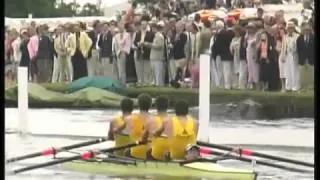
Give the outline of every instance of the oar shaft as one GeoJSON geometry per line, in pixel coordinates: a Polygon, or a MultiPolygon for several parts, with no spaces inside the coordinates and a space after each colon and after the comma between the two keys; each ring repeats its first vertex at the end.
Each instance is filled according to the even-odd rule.
{"type": "Polygon", "coordinates": [[[90,151],[83,153],[80,155],[74,156],[67,158],[56,160],[45,163],[35,165],[19,169],[13,171],[14,174],[36,169],[44,167],[52,166],[53,165],[60,164],[68,162],[75,160],[83,159],[86,160],[93,158],[95,155],[96,154],[111,152],[119,150],[126,148],[130,148],[138,145],[145,144],[141,142],[135,142],[137,143],[133,143],[122,146],[110,148],[104,149],[97,152],[90,151]]]}
{"type": "Polygon", "coordinates": [[[212,148],[221,149],[219,150],[233,151],[239,154],[240,155],[254,156],[268,159],[280,161],[288,163],[292,163],[294,164],[301,165],[309,167],[314,167],[314,164],[307,162],[291,159],[286,158],[277,156],[271,155],[266,154],[257,152],[247,149],[235,148],[227,146],[214,144],[198,141],[197,143],[198,145],[212,148]]]}
{"type": "Polygon", "coordinates": [[[50,155],[58,153],[62,151],[69,150],[85,146],[87,146],[103,142],[107,140],[106,138],[101,138],[94,140],[80,143],[66,146],[58,148],[49,148],[43,151],[30,154],[22,156],[11,158],[10,157],[7,161],[6,159],[6,163],[9,163],[18,161],[35,157],[42,156],[50,155]]]}
{"type": "MultiPolygon", "coordinates": [[[[252,159],[241,156],[237,156],[229,154],[225,157],[230,157],[230,158],[239,160],[245,162],[251,162],[255,161],[256,163],[257,164],[281,169],[296,172],[308,172],[310,171],[295,168],[282,165],[271,163],[264,161],[252,159]]],[[[215,155],[220,156],[225,154],[223,153],[206,149],[201,149],[201,153],[202,152],[206,154],[215,155]]]]}

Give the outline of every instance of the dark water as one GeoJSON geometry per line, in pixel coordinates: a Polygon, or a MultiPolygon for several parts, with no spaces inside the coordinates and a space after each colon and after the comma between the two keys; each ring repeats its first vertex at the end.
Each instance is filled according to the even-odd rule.
{"type": "MultiPolygon", "coordinates": [[[[23,138],[14,133],[18,126],[17,113],[17,109],[6,109],[6,116],[5,120],[7,133],[5,138],[6,142],[5,152],[7,158],[38,151],[51,147],[58,147],[81,142],[106,135],[110,118],[118,113],[114,111],[104,111],[92,110],[88,111],[78,110],[47,109],[37,110],[32,108],[29,112],[29,118],[28,129],[33,135],[23,138]]],[[[210,141],[221,144],[227,144],[235,146],[247,147],[255,150],[261,152],[310,162],[314,162],[314,119],[284,119],[275,121],[263,120],[236,120],[211,117],[211,123],[209,133],[210,141]]],[[[30,179],[37,180],[49,179],[60,180],[78,180],[85,179],[98,180],[102,179],[119,180],[119,178],[102,176],[103,175],[90,175],[82,173],[69,172],[64,170],[59,166],[55,166],[49,168],[36,170],[16,175],[7,175],[5,179],[16,180],[30,179]]],[[[315,179],[313,173],[295,173],[257,165],[253,168],[259,173],[259,179],[267,180],[268,179],[307,180],[315,179]]],[[[6,171],[33,164],[50,161],[50,157],[41,157],[6,165],[6,171]]],[[[252,165],[248,163],[231,160],[220,162],[223,165],[245,169],[251,169],[252,165]]],[[[113,145],[109,141],[98,145],[95,145],[77,150],[78,152],[91,149],[101,148],[113,145]]],[[[121,178],[121,180],[126,179],[170,179],[175,180],[178,178],[162,177],[158,176],[142,178],[140,177],[121,178]]],[[[67,153],[59,154],[64,157],[73,154],[67,153]]]]}

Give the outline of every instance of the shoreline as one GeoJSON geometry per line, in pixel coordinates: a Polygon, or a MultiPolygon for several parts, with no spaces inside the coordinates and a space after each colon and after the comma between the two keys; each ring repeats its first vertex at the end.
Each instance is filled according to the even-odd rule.
{"type": "MultiPolygon", "coordinates": [[[[310,90],[302,91],[299,93],[266,92],[245,90],[235,90],[213,89],[211,92],[211,104],[219,104],[242,103],[247,100],[251,100],[255,104],[251,106],[257,106],[259,112],[262,116],[266,116],[272,118],[284,117],[286,118],[309,117],[314,117],[314,91],[310,90]]],[[[132,98],[136,98],[140,93],[149,93],[153,98],[159,95],[166,95],[169,99],[171,108],[177,100],[186,100],[190,106],[198,106],[198,89],[181,88],[177,89],[168,87],[128,87],[125,96],[132,98]]],[[[102,108],[117,109],[119,106],[108,106],[101,104],[91,104],[87,102],[79,103],[66,103],[60,102],[44,103],[40,101],[32,103],[33,99],[29,98],[30,108],[55,108],[78,109],[100,109],[102,108]]],[[[45,84],[38,84],[50,91],[66,94],[67,90],[67,84],[63,83],[49,83],[45,84]]],[[[4,107],[17,107],[17,101],[15,100],[5,98],[6,102],[4,107]]],[[[7,89],[5,94],[15,92],[7,92],[7,89]]]]}

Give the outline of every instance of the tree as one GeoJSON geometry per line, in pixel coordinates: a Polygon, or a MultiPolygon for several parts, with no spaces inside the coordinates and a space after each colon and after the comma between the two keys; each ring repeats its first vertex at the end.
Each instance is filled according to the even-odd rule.
{"type": "Polygon", "coordinates": [[[7,17],[20,18],[26,17],[29,15],[27,14],[32,14],[34,18],[35,17],[50,17],[55,8],[55,0],[5,0],[5,14],[7,17]]]}
{"type": "Polygon", "coordinates": [[[52,16],[57,17],[70,17],[75,16],[77,15],[75,6],[79,6],[80,5],[75,5],[72,3],[67,4],[65,3],[61,3],[56,9],[55,7],[54,13],[53,11],[52,16]]]}
{"type": "Polygon", "coordinates": [[[81,12],[77,15],[82,16],[100,16],[102,14],[95,4],[87,3],[82,7],[82,8],[81,12]]]}

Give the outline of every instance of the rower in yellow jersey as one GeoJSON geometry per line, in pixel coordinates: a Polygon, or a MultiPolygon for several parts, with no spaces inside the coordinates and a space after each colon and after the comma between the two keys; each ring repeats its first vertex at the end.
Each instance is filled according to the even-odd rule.
{"type": "Polygon", "coordinates": [[[187,145],[192,144],[196,144],[197,135],[198,131],[198,123],[195,119],[188,115],[189,108],[187,103],[184,101],[178,101],[175,105],[175,116],[166,118],[164,122],[164,125],[162,129],[165,134],[167,134],[169,142],[169,155],[172,160],[185,160],[186,158],[186,149],[187,145]]]}
{"type": "MultiPolygon", "coordinates": [[[[114,140],[115,142],[115,146],[122,146],[131,142],[131,141],[129,137],[127,133],[126,135],[123,131],[125,123],[125,118],[128,116],[130,116],[133,110],[133,102],[131,99],[127,98],[126,98],[122,100],[121,99],[120,106],[122,113],[122,115],[120,115],[112,119],[112,120],[109,127],[108,138],[110,140],[114,140]]],[[[122,150],[119,150],[114,153],[117,155],[123,156],[124,155],[124,151],[122,150]]]]}
{"type": "Polygon", "coordinates": [[[167,98],[163,96],[159,96],[156,100],[157,115],[153,117],[150,118],[147,122],[143,138],[143,141],[147,141],[149,138],[151,141],[147,154],[148,159],[161,160],[165,160],[166,154],[168,151],[169,145],[167,136],[163,133],[159,134],[159,130],[163,125],[164,119],[168,116],[167,112],[168,106],[168,100],[167,98]]]}
{"type": "MultiPolygon", "coordinates": [[[[143,137],[143,135],[146,125],[147,122],[150,117],[149,110],[151,107],[152,100],[150,96],[147,94],[142,94],[138,96],[138,104],[140,112],[138,113],[134,113],[126,118],[125,120],[126,126],[125,124],[124,132],[128,134],[130,138],[131,141],[141,141],[143,137]]],[[[147,145],[139,145],[141,146],[137,146],[130,149],[130,156],[141,159],[146,159],[147,145]]]]}

